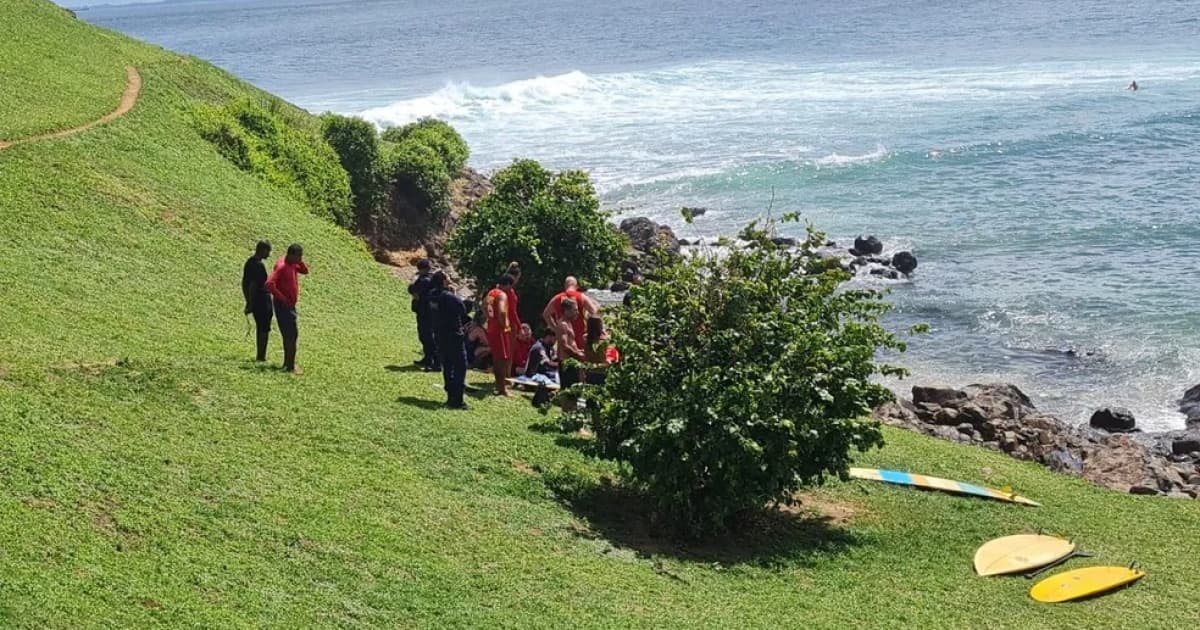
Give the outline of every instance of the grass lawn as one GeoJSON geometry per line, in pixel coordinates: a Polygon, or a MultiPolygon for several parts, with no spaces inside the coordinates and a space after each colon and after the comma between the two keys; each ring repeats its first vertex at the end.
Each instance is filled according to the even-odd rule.
{"type": "Polygon", "coordinates": [[[360,242],[219,157],[191,128],[187,108],[199,101],[220,101],[254,90],[206,64],[87,27],[35,0],[0,0],[0,31],[36,21],[37,44],[0,41],[0,75],[16,89],[0,96],[0,137],[77,124],[110,110],[124,87],[124,65],[136,65],[144,78],[141,101],[126,117],[70,139],[12,147],[0,158],[0,628],[134,627],[643,627],[1194,628],[1200,625],[1200,502],[1123,496],[991,452],[888,429],[888,447],[861,457],[860,465],[899,468],[1015,489],[1045,504],[1035,509],[861,482],[835,484],[811,493],[799,514],[765,516],[723,542],[683,548],[649,534],[634,497],[605,483],[615,469],[588,456],[586,440],[556,432],[522,400],[478,399],[467,414],[440,410],[440,379],[404,368],[418,353],[404,285],[374,263],[360,242]],[[1025,579],[979,579],[971,571],[973,549],[989,538],[1038,528],[1072,537],[1097,556],[1067,566],[1138,561],[1149,574],[1141,583],[1108,597],[1056,607],[1033,603],[1025,579]],[[299,379],[254,364],[238,286],[241,265],[258,237],[283,245],[303,242],[313,273],[302,281],[299,379]],[[70,83],[73,93],[45,86],[70,83]]]}

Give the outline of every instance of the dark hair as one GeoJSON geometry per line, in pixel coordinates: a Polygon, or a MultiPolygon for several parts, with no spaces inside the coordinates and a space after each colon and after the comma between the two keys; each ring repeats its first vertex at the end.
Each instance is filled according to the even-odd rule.
{"type": "Polygon", "coordinates": [[[557,336],[556,332],[552,329],[548,328],[543,328],[540,332],[539,338],[544,338],[548,336],[556,337],[557,336]]]}
{"type": "Polygon", "coordinates": [[[266,240],[259,240],[256,245],[255,251],[270,251],[272,247],[270,242],[266,240]]]}
{"type": "Polygon", "coordinates": [[[443,270],[439,270],[433,274],[431,278],[433,283],[435,287],[442,288],[446,287],[448,283],[448,276],[443,270]]]}
{"type": "Polygon", "coordinates": [[[515,278],[507,273],[502,275],[497,282],[497,285],[501,287],[512,287],[515,283],[515,278]]]}
{"type": "Polygon", "coordinates": [[[298,256],[303,254],[303,248],[301,244],[297,243],[293,243],[287,247],[287,255],[296,255],[298,256]]]}
{"type": "Polygon", "coordinates": [[[423,258],[417,261],[416,267],[419,270],[425,271],[431,269],[431,261],[427,258],[423,258]]]}
{"type": "Polygon", "coordinates": [[[587,328],[586,335],[588,344],[593,344],[600,339],[603,333],[603,324],[602,319],[598,316],[592,316],[587,319],[587,328]]]}

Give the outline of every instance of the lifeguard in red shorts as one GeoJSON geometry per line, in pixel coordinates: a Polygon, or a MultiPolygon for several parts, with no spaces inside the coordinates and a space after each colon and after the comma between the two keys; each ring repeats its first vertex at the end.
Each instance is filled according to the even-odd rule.
{"type": "Polygon", "coordinates": [[[513,332],[511,325],[508,291],[512,289],[515,281],[511,275],[505,273],[498,281],[495,288],[489,291],[484,301],[484,311],[487,319],[486,334],[493,361],[493,371],[497,394],[506,397],[510,396],[507,385],[507,379],[511,369],[513,332]]]}

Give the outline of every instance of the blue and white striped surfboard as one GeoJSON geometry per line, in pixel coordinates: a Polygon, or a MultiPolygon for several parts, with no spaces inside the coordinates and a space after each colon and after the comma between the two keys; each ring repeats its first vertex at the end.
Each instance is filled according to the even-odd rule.
{"type": "Polygon", "coordinates": [[[878,481],[892,484],[937,490],[950,493],[968,495],[1038,507],[1039,503],[1013,493],[957,481],[891,470],[851,468],[849,472],[851,478],[878,481]]]}

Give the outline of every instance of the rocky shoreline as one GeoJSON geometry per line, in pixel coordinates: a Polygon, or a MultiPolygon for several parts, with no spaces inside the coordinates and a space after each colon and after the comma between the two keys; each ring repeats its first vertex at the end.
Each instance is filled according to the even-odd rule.
{"type": "Polygon", "coordinates": [[[911,399],[900,398],[874,409],[874,417],[883,423],[951,441],[998,450],[1018,459],[1037,462],[1055,471],[1078,476],[1104,487],[1134,494],[1200,499],[1200,385],[1187,391],[1179,404],[1189,419],[1187,430],[1146,434],[1137,429],[1133,417],[1121,409],[1097,410],[1088,426],[1074,426],[1039,411],[1022,391],[1012,384],[976,384],[961,388],[913,386],[911,399]]]}

